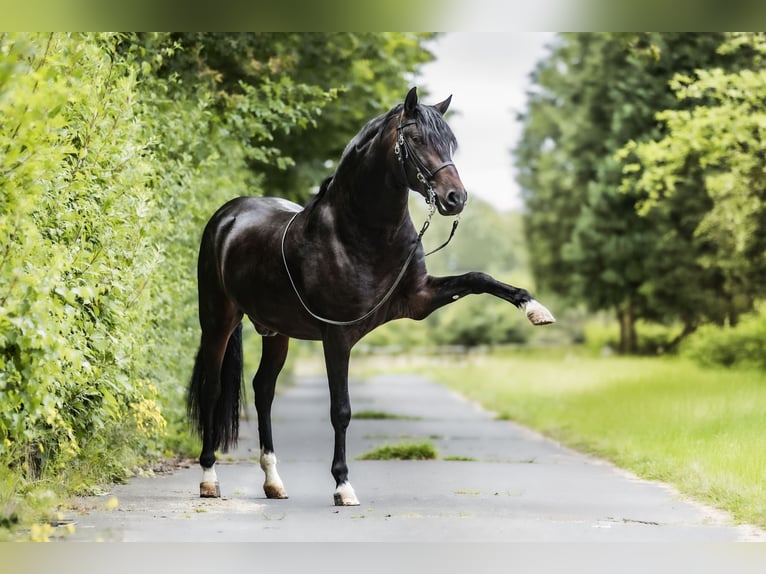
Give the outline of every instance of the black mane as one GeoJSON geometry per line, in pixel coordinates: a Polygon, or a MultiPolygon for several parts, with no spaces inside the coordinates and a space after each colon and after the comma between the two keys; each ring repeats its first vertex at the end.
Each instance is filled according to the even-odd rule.
{"type": "Polygon", "coordinates": [[[427,145],[436,149],[442,158],[451,158],[457,148],[457,141],[451,129],[444,119],[441,113],[432,106],[424,105],[418,105],[416,109],[416,116],[417,124],[424,139],[427,145]]]}

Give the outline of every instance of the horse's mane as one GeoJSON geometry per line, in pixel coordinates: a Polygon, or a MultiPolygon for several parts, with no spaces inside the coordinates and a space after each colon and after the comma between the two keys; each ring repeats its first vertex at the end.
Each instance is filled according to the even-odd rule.
{"type": "Polygon", "coordinates": [[[333,175],[326,177],[322,182],[318,191],[307,203],[305,207],[307,209],[313,207],[316,203],[320,201],[325,194],[328,188],[334,177],[334,173],[333,175]]]}
{"type": "Polygon", "coordinates": [[[345,148],[342,154],[339,162],[339,166],[348,155],[355,153],[364,153],[374,139],[380,132],[383,127],[387,125],[390,120],[396,113],[401,111],[402,103],[388,112],[370,120],[350,141],[345,148]]]}
{"type": "Polygon", "coordinates": [[[416,109],[416,116],[417,124],[424,139],[427,145],[436,149],[442,157],[451,158],[456,150],[458,144],[455,136],[451,129],[444,119],[441,113],[432,106],[424,105],[418,105],[416,109]]]}

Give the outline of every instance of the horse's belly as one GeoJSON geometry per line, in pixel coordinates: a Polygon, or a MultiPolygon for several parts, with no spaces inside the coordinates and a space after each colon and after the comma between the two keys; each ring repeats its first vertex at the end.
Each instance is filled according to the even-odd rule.
{"type": "Polygon", "coordinates": [[[321,333],[316,322],[304,314],[288,282],[281,279],[281,274],[271,266],[260,266],[254,264],[250,275],[245,278],[241,277],[230,295],[240,309],[251,320],[259,334],[267,336],[279,333],[293,338],[313,340],[321,339],[321,333]]]}

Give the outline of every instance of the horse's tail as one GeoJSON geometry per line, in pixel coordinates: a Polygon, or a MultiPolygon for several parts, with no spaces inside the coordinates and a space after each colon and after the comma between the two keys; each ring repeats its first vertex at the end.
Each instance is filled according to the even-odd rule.
{"type": "MultiPolygon", "coordinates": [[[[219,448],[224,452],[237,444],[239,427],[240,401],[243,385],[242,325],[240,322],[229,338],[221,369],[220,380],[220,392],[212,394],[219,396],[214,404],[204,406],[213,409],[212,426],[208,431],[212,434],[214,450],[219,448]]],[[[206,380],[201,347],[197,354],[187,396],[187,411],[196,431],[202,436],[205,425],[203,402],[206,394],[205,384],[206,380]]]]}

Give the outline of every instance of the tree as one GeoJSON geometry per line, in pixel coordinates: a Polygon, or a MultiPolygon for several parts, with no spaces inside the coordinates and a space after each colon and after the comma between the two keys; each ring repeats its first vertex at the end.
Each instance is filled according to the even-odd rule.
{"type": "Polygon", "coordinates": [[[698,263],[699,245],[694,244],[687,228],[674,227],[680,210],[691,209],[687,217],[700,217],[705,206],[692,197],[689,205],[677,206],[654,218],[640,218],[634,209],[641,195],[624,190],[621,194],[622,166],[616,155],[628,140],[643,141],[660,136],[663,126],[655,120],[655,111],[680,105],[668,83],[675,74],[718,63],[724,59],[715,49],[723,36],[719,34],[563,34],[534,73],[529,108],[524,117],[524,135],[515,151],[527,212],[526,224],[531,265],[540,286],[587,304],[592,310],[613,309],[621,326],[620,350],[628,353],[636,349],[635,320],[641,318],[656,320],[682,317],[692,324],[714,294],[710,289],[698,308],[690,309],[684,291],[674,291],[666,279],[667,268],[684,271],[680,275],[699,286],[712,287],[715,282],[698,263]],[[685,246],[679,249],[666,249],[669,237],[685,246]]]}
{"type": "Polygon", "coordinates": [[[135,37],[150,57],[162,53],[162,63],[156,72],[163,78],[180,78],[177,86],[190,96],[202,85],[212,97],[215,111],[226,119],[227,136],[239,139],[247,151],[248,165],[268,193],[300,201],[306,200],[313,189],[332,171],[346,144],[367,121],[402,99],[408,83],[421,65],[434,58],[423,45],[434,34],[394,33],[178,33],[161,35],[140,35],[135,37]]]}
{"type": "Polygon", "coordinates": [[[695,242],[706,247],[697,257],[703,268],[720,276],[718,292],[724,308],[719,319],[726,316],[733,325],[741,313],[752,309],[755,299],[766,294],[766,199],[766,86],[766,34],[760,33],[731,34],[718,50],[720,54],[736,57],[737,67],[728,71],[720,67],[697,70],[690,74],[677,73],[672,82],[674,93],[685,109],[668,109],[657,115],[666,128],[665,136],[657,140],[627,143],[622,155],[626,162],[623,189],[626,193],[643,193],[638,211],[649,220],[681,200],[682,196],[689,193],[689,181],[693,180],[697,186],[695,196],[706,203],[707,208],[691,230],[695,242]]]}
{"type": "Polygon", "coordinates": [[[316,33],[296,35],[296,46],[292,53],[296,63],[294,80],[327,89],[336,89],[338,95],[332,106],[325,107],[310,130],[301,130],[299,134],[283,132],[275,134],[275,144],[291,158],[291,164],[284,168],[261,162],[253,168],[265,173],[265,186],[271,191],[302,201],[328,175],[334,171],[337,161],[348,142],[367,121],[401,101],[420,66],[432,60],[434,56],[423,45],[435,35],[427,33],[316,33]]]}

